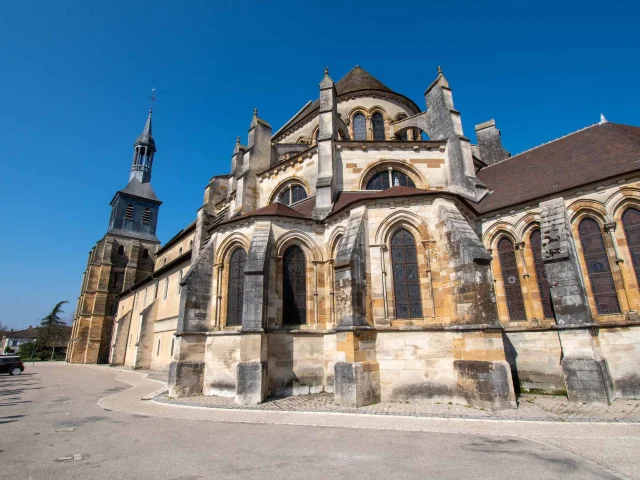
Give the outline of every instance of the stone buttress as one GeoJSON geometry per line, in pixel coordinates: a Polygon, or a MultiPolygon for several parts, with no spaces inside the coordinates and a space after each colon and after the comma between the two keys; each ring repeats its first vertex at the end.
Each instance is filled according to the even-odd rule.
{"type": "Polygon", "coordinates": [[[590,329],[589,326],[594,326],[580,269],[575,245],[563,198],[557,198],[540,203],[541,212],[542,256],[550,287],[551,296],[562,350],[561,364],[567,390],[569,401],[610,403],[613,398],[613,386],[607,363],[602,354],[597,335],[597,329],[590,329]]]}

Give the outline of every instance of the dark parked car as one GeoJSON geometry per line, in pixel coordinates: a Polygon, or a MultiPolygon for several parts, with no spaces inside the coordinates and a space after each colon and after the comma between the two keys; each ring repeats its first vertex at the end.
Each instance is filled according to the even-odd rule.
{"type": "Polygon", "coordinates": [[[8,373],[11,375],[17,375],[21,374],[24,370],[24,365],[22,361],[19,356],[11,355],[2,355],[0,358],[0,373],[8,373]]]}

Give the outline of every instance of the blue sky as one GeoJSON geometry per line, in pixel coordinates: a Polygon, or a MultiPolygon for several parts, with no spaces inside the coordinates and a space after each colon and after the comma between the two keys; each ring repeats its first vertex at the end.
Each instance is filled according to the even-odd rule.
{"type": "Polygon", "coordinates": [[[144,126],[150,89],[155,86],[159,101],[154,110],[154,136],[158,146],[152,183],[162,201],[157,235],[164,242],[193,219],[210,176],[227,172],[236,135],[245,140],[254,107],[276,130],[308,100],[315,98],[325,65],[336,81],[358,64],[389,86],[424,106],[423,93],[441,64],[453,90],[456,108],[461,111],[465,132],[474,142],[473,125],[494,117],[507,149],[514,154],[598,121],[601,111],[610,121],[640,125],[639,7],[637,2],[456,2],[310,2],[82,1],[77,0],[4,2],[0,19],[0,206],[1,229],[0,322],[16,329],[34,324],[60,300],[70,300],[69,315],[74,309],[88,252],[106,230],[113,193],[127,184],[133,142],[144,126]]]}

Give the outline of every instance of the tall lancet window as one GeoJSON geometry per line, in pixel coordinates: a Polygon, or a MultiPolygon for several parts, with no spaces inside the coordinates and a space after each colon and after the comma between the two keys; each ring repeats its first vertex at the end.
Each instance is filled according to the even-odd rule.
{"type": "Polygon", "coordinates": [[[540,295],[540,299],[542,304],[544,316],[546,318],[554,318],[550,293],[550,289],[542,257],[541,244],[541,235],[540,230],[536,229],[531,233],[530,242],[533,255],[536,274],[537,283],[540,295]]]}
{"type": "Polygon", "coordinates": [[[373,138],[375,140],[385,140],[385,124],[384,119],[381,113],[377,112],[372,116],[373,138]]]}
{"type": "Polygon", "coordinates": [[[358,112],[353,118],[354,140],[367,140],[366,125],[366,120],[364,115],[358,112]]]}
{"type": "Polygon", "coordinates": [[[634,208],[629,208],[623,213],[622,218],[627,244],[636,276],[637,283],[640,287],[640,211],[634,208]]]}
{"type": "Polygon", "coordinates": [[[391,240],[391,254],[393,277],[395,301],[396,318],[403,319],[422,318],[422,313],[421,294],[418,263],[416,245],[413,235],[404,229],[400,229],[393,236],[391,240]]]}
{"type": "Polygon", "coordinates": [[[507,304],[510,320],[515,321],[526,320],[526,315],[522,293],[520,284],[517,264],[513,242],[508,237],[503,237],[498,243],[498,252],[500,263],[507,304]]]}
{"type": "Polygon", "coordinates": [[[287,325],[300,325],[306,323],[306,257],[300,246],[292,245],[284,252],[283,259],[283,323],[287,325]]]}
{"type": "Polygon", "coordinates": [[[226,324],[229,326],[242,326],[242,320],[244,283],[244,272],[246,260],[246,251],[242,248],[237,248],[231,256],[229,264],[228,294],[227,301],[227,319],[226,324]]]}
{"type": "Polygon", "coordinates": [[[579,234],[586,266],[591,285],[591,289],[595,300],[597,312],[600,314],[616,314],[620,313],[620,308],[611,271],[607,254],[599,224],[594,220],[590,218],[586,218],[579,223],[579,234]]]}

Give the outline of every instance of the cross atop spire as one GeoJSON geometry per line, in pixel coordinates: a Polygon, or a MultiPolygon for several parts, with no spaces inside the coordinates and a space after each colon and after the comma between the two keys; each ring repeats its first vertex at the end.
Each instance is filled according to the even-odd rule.
{"type": "Polygon", "coordinates": [[[151,91],[151,96],[147,97],[150,99],[150,107],[149,111],[152,112],[154,102],[157,102],[157,98],[155,96],[155,87],[153,87],[151,91]]]}

